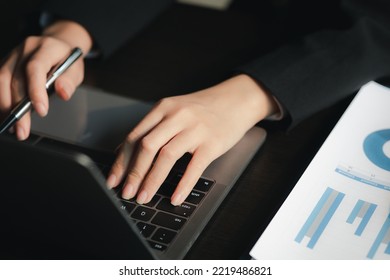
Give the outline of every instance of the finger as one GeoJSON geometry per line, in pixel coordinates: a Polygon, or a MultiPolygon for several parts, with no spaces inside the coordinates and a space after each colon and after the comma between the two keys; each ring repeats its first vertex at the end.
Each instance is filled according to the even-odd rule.
{"type": "Polygon", "coordinates": [[[164,109],[160,109],[160,107],[157,103],[151,110],[136,126],[129,135],[130,140],[137,141],[147,134],[150,131],[154,128],[160,123],[161,123],[164,117],[165,113],[164,109]]]}
{"type": "Polygon", "coordinates": [[[3,112],[7,112],[11,109],[12,103],[11,85],[12,77],[14,71],[18,60],[18,52],[17,50],[13,50],[3,65],[1,66],[0,71],[0,111],[3,112]]]}
{"type": "MultiPolygon", "coordinates": [[[[11,84],[12,91],[13,93],[11,97],[12,99],[12,104],[17,104],[21,101],[23,97],[23,93],[26,92],[25,87],[25,83],[21,82],[22,76],[20,72],[21,71],[16,70],[12,78],[11,84]]],[[[21,141],[22,141],[28,138],[30,132],[31,122],[30,112],[27,112],[22,118],[15,123],[15,127],[14,127],[16,134],[17,139],[21,141]]]]}
{"type": "Polygon", "coordinates": [[[134,148],[134,144],[126,142],[122,145],[121,145],[119,153],[113,165],[112,166],[108,176],[106,183],[109,189],[116,187],[122,180],[127,169],[133,153],[134,148]]]}
{"type": "MultiPolygon", "coordinates": [[[[119,149],[119,153],[111,169],[106,183],[109,188],[113,188],[117,186],[123,179],[127,170],[128,170],[131,163],[131,159],[135,149],[138,141],[143,137],[155,126],[160,122],[162,118],[152,110],[149,114],[147,114],[144,118],[129,134],[124,142],[120,145],[119,149]]],[[[125,192],[124,198],[128,199],[134,196],[131,191],[130,187],[124,188],[125,192]]]]}
{"type": "MultiPolygon", "coordinates": [[[[127,170],[129,170],[129,166],[131,165],[131,159],[137,144],[139,140],[143,137],[157,125],[162,121],[164,115],[164,111],[160,110],[157,104],[139,123],[129,134],[123,144],[121,145],[119,154],[112,167],[109,173],[107,181],[107,185],[109,188],[113,188],[117,186],[123,179],[127,170]]],[[[129,185],[129,186],[123,188],[122,196],[128,199],[134,197],[136,190],[129,185]]]]}
{"type": "Polygon", "coordinates": [[[42,47],[34,53],[26,64],[26,73],[29,97],[30,97],[32,104],[37,112],[40,116],[45,116],[48,111],[48,97],[46,89],[46,84],[47,76],[51,69],[56,65],[62,61],[70,51],[70,48],[66,46],[56,45],[56,47],[42,47]]]}
{"type": "MultiPolygon", "coordinates": [[[[17,56],[17,60],[11,80],[11,102],[14,106],[20,102],[25,97],[26,89],[24,79],[24,75],[21,67],[23,63],[22,60],[22,49],[20,49],[17,56]]],[[[16,136],[18,140],[22,141],[28,138],[30,132],[31,120],[30,114],[28,111],[20,120],[15,123],[14,129],[16,136]]]]}
{"type": "MultiPolygon", "coordinates": [[[[120,151],[118,156],[111,169],[107,181],[107,185],[109,188],[113,188],[117,186],[123,179],[125,175],[125,171],[129,170],[130,162],[131,158],[138,141],[143,137],[161,121],[163,117],[162,113],[154,107],[140,122],[129,134],[124,142],[120,147],[120,151]]],[[[128,188],[124,188],[125,194],[124,198],[129,198],[134,196],[135,192],[132,192],[130,185],[128,188]]]]}
{"type": "Polygon", "coordinates": [[[77,61],[59,77],[57,79],[55,83],[55,90],[58,95],[64,100],[69,100],[72,96],[74,93],[76,89],[82,82],[84,78],[84,64],[82,60],[78,60],[80,61],[77,61]]]}
{"type": "Polygon", "coordinates": [[[141,204],[149,202],[163,183],[167,177],[172,168],[178,159],[182,157],[185,153],[193,149],[193,145],[194,146],[198,145],[192,134],[184,131],[172,139],[163,147],[161,149],[151,169],[148,173],[144,181],[137,197],[137,202],[141,204]]]}
{"type": "Polygon", "coordinates": [[[36,51],[39,41],[38,37],[32,36],[26,39],[19,47],[15,49],[16,57],[16,63],[13,70],[11,82],[11,90],[12,104],[17,104],[25,97],[27,93],[26,88],[26,75],[25,68],[26,64],[25,63],[29,60],[31,55],[36,51]]]}
{"type": "MultiPolygon", "coordinates": [[[[127,178],[124,187],[124,195],[128,194],[131,189],[131,193],[136,192],[147,174],[151,168],[154,160],[159,150],[169,142],[176,135],[180,132],[182,124],[178,125],[174,118],[163,121],[153,129],[145,136],[140,140],[137,149],[135,158],[132,165],[130,166],[127,178]]],[[[140,193],[137,198],[140,203],[144,203],[144,201],[150,198],[150,195],[145,192],[140,193]]]]}
{"type": "Polygon", "coordinates": [[[15,128],[16,136],[18,140],[22,141],[27,139],[29,135],[31,127],[31,114],[28,112],[18,121],[15,124],[15,128]]]}
{"type": "Polygon", "coordinates": [[[216,157],[211,156],[213,155],[211,149],[202,147],[195,151],[182,177],[171,198],[172,205],[177,206],[182,204],[189,194],[207,167],[216,157]]]}

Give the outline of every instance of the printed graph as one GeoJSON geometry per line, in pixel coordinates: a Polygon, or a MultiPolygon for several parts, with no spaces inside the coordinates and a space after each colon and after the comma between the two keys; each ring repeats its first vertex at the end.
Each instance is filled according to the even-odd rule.
{"type": "MultiPolygon", "coordinates": [[[[302,243],[305,239],[307,242],[306,247],[310,249],[315,249],[315,246],[318,242],[325,231],[331,232],[335,233],[335,228],[340,227],[340,214],[337,222],[339,224],[332,228],[327,229],[329,223],[346,196],[345,193],[340,192],[328,186],[308,217],[295,238],[295,242],[302,243]]],[[[349,212],[345,214],[345,218],[341,219],[341,223],[345,223],[356,227],[353,234],[357,237],[361,238],[379,205],[360,199],[359,198],[349,212]]],[[[369,232],[364,238],[372,241],[366,257],[372,260],[378,252],[382,252],[385,254],[390,255],[390,213],[385,220],[382,227],[376,235],[369,232]]]]}
{"type": "Polygon", "coordinates": [[[328,187],[325,191],[320,199],[309,216],[305,223],[294,240],[300,244],[305,237],[309,238],[309,243],[308,241],[307,247],[312,249],[316,244],[323,233],[326,227],[339,206],[345,195],[345,194],[328,187]]]}
{"type": "Polygon", "coordinates": [[[372,216],[374,212],[377,207],[377,205],[369,202],[364,201],[359,199],[355,205],[348,218],[346,222],[350,224],[352,224],[357,221],[358,222],[358,226],[355,232],[355,235],[360,236],[361,236],[364,230],[372,216]]]}
{"type": "Polygon", "coordinates": [[[370,172],[366,169],[362,170],[351,165],[347,164],[339,164],[335,170],[338,173],[356,181],[388,191],[390,190],[390,180],[387,172],[390,171],[390,129],[385,129],[381,130],[375,131],[365,137],[362,142],[362,149],[366,159],[373,165],[381,169],[380,175],[370,172]]]}
{"type": "Polygon", "coordinates": [[[387,171],[390,171],[390,157],[386,154],[384,146],[390,141],[390,129],[382,129],[384,130],[379,130],[369,134],[364,140],[363,145],[363,149],[365,154],[370,161],[377,166],[387,171]]]}
{"type": "Polygon", "coordinates": [[[389,214],[375,240],[368,253],[367,258],[373,259],[379,248],[383,247],[384,249],[384,253],[388,255],[390,255],[390,214],[389,214]]]}
{"type": "Polygon", "coordinates": [[[390,89],[371,81],[361,89],[298,182],[252,251],[251,255],[258,259],[336,259],[353,260],[357,259],[376,260],[390,260],[390,118],[390,89]]]}

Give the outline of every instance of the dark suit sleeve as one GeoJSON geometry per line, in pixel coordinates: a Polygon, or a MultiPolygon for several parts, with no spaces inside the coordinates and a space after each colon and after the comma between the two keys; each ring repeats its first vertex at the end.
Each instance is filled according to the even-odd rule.
{"type": "Polygon", "coordinates": [[[147,25],[160,13],[174,1],[170,0],[79,0],[51,0],[44,4],[43,10],[56,18],[68,19],[77,22],[86,28],[94,39],[95,45],[104,56],[108,56],[125,43],[129,39],[131,38],[147,25]]]}
{"type": "Polygon", "coordinates": [[[348,24],[342,28],[324,29],[314,32],[301,39],[269,53],[244,66],[240,70],[254,78],[275,96],[287,111],[291,119],[290,127],[314,113],[333,104],[337,101],[355,92],[366,82],[390,75],[390,12],[388,0],[348,1],[343,2],[344,15],[348,18],[348,24]]]}

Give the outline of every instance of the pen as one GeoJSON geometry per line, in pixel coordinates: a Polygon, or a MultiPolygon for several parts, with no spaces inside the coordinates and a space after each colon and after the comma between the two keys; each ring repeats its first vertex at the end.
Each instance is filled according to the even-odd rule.
{"type": "MultiPolygon", "coordinates": [[[[1,123],[0,128],[0,134],[2,133],[15,124],[15,122],[21,119],[25,113],[29,111],[32,105],[30,99],[26,96],[10,113],[6,119],[1,123]]],[[[49,91],[52,87],[56,79],[70,67],[82,54],[82,50],[79,48],[74,48],[70,54],[62,64],[51,74],[49,76],[46,83],[46,89],[49,91]]]]}

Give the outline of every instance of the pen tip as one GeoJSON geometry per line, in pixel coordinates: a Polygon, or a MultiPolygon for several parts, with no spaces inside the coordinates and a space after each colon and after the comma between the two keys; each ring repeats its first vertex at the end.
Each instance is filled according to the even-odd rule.
{"type": "Polygon", "coordinates": [[[0,126],[0,134],[2,134],[6,129],[7,128],[5,124],[3,122],[0,126]]]}
{"type": "Polygon", "coordinates": [[[8,129],[14,124],[16,120],[15,116],[11,114],[11,115],[6,118],[0,125],[0,134],[1,134],[8,129]]]}

